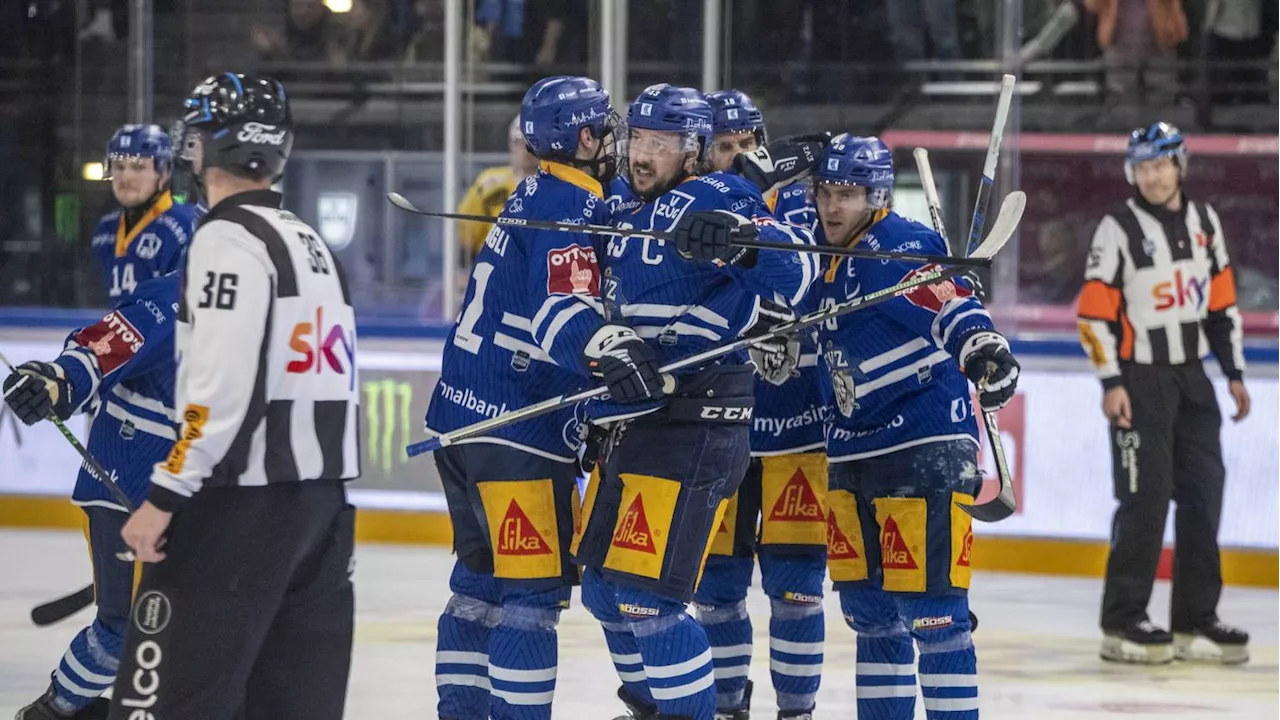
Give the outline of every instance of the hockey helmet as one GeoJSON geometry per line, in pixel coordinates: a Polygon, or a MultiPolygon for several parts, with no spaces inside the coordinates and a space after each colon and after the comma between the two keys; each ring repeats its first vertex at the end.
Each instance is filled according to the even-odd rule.
{"type": "Polygon", "coordinates": [[[821,161],[814,175],[814,182],[858,186],[867,188],[867,204],[874,208],[890,207],[895,177],[892,152],[878,137],[862,137],[844,133],[833,138],[823,153],[821,161]]]}
{"type": "MultiPolygon", "coordinates": [[[[274,182],[282,176],[294,139],[290,107],[284,87],[278,80],[269,77],[227,72],[208,78],[195,88],[184,104],[185,114],[183,121],[186,134],[199,133],[203,144],[203,167],[218,167],[237,173],[271,177],[274,182]]],[[[187,161],[192,148],[184,141],[183,156],[187,161]]]]}
{"type": "Polygon", "coordinates": [[[149,158],[153,160],[156,171],[162,174],[171,168],[174,157],[174,150],[170,137],[160,126],[152,124],[126,124],[115,131],[107,143],[104,164],[104,178],[111,178],[111,160],[130,158],[149,158]]]}
{"type": "Polygon", "coordinates": [[[1161,157],[1172,157],[1183,174],[1187,167],[1187,154],[1184,137],[1178,128],[1161,120],[1148,127],[1134,129],[1130,134],[1126,151],[1125,171],[1126,179],[1131,185],[1136,184],[1136,164],[1161,157]]]}

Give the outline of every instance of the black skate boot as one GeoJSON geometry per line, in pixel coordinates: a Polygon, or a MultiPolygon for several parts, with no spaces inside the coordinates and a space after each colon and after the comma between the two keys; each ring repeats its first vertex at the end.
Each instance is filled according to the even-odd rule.
{"type": "Polygon", "coordinates": [[[623,702],[627,709],[627,715],[618,716],[613,720],[661,720],[657,707],[634,697],[626,691],[625,687],[619,687],[617,694],[619,699],[623,702]]]}
{"type": "Polygon", "coordinates": [[[779,711],[777,718],[779,720],[814,720],[814,711],[812,709],[804,711],[779,711]]]}
{"type": "Polygon", "coordinates": [[[1109,661],[1142,664],[1163,664],[1171,662],[1173,658],[1173,638],[1169,632],[1156,626],[1147,619],[1122,629],[1104,629],[1104,638],[1100,652],[1101,659],[1109,661]]]}
{"type": "Polygon", "coordinates": [[[1224,624],[1214,616],[1202,626],[1188,632],[1174,632],[1174,653],[1176,659],[1218,662],[1225,664],[1242,664],[1249,660],[1248,648],[1249,634],[1243,630],[1224,624]],[[1202,638],[1211,648],[1203,651],[1192,647],[1196,638],[1202,638]]]}
{"type": "Polygon", "coordinates": [[[57,712],[52,705],[52,701],[55,696],[55,691],[52,684],[45,693],[35,701],[19,710],[13,720],[68,720],[71,716],[57,712]]]}
{"type": "Polygon", "coordinates": [[[744,691],[742,707],[736,710],[720,711],[718,709],[714,716],[714,720],[750,720],[750,706],[753,689],[753,681],[747,680],[746,686],[744,691]]]}

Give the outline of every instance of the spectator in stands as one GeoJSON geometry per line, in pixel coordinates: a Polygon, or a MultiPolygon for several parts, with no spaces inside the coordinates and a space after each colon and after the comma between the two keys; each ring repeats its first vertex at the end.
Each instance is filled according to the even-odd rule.
{"type": "MultiPolygon", "coordinates": [[[[508,137],[509,164],[505,166],[492,167],[482,171],[467,191],[459,205],[458,212],[464,214],[496,216],[501,212],[508,197],[525,178],[538,172],[538,160],[528,152],[518,116],[510,123],[508,137]]],[[[471,263],[483,244],[485,237],[492,226],[482,222],[463,222],[459,228],[459,237],[464,249],[462,254],[464,267],[469,270],[471,263]]]]}
{"type": "Polygon", "coordinates": [[[1274,38],[1275,2],[1271,3],[1270,12],[1272,28],[1268,31],[1264,26],[1264,10],[1262,0],[1210,0],[1206,17],[1207,41],[1205,51],[1210,61],[1243,62],[1257,62],[1257,68],[1241,67],[1220,68],[1212,66],[1210,81],[1213,102],[1218,104],[1267,103],[1265,59],[1270,55],[1274,38]]]}
{"type": "Polygon", "coordinates": [[[1098,15],[1097,40],[1103,51],[1107,91],[1115,98],[1132,98],[1141,87],[1148,92],[1148,100],[1171,102],[1176,91],[1175,48],[1189,37],[1187,18],[1179,0],[1085,0],[1086,9],[1098,15]]]}
{"type": "Polygon", "coordinates": [[[354,0],[352,7],[346,18],[347,31],[343,56],[348,61],[377,61],[395,59],[399,53],[390,22],[387,0],[354,0]]]}
{"type": "Polygon", "coordinates": [[[415,0],[412,9],[412,26],[406,47],[405,58],[406,62],[438,62],[443,60],[444,32],[444,8],[442,0],[415,0]]]}
{"type": "Polygon", "coordinates": [[[344,45],[341,25],[321,0],[287,0],[287,11],[284,29],[257,25],[251,31],[252,42],[262,57],[271,60],[289,60],[309,62],[324,61],[337,61],[341,59],[344,45]]]}
{"type": "Polygon", "coordinates": [[[543,68],[570,63],[582,63],[586,62],[588,9],[586,0],[477,0],[476,21],[489,31],[489,59],[543,68]]]}
{"type": "Polygon", "coordinates": [[[927,58],[950,60],[961,59],[955,0],[884,0],[896,59],[900,64],[927,58]]]}

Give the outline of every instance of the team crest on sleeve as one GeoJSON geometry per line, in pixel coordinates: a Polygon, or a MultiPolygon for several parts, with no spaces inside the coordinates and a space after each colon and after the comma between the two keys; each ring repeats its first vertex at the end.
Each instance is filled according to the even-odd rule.
{"type": "Polygon", "coordinates": [[[547,294],[571,294],[599,296],[600,279],[597,258],[594,248],[587,246],[572,245],[549,251],[547,255],[547,294]]]}
{"type": "Polygon", "coordinates": [[[93,352],[97,358],[99,366],[103,376],[108,375],[126,363],[142,348],[145,338],[129,320],[118,312],[113,311],[96,324],[83,329],[74,336],[75,342],[93,352]]]}
{"type": "Polygon", "coordinates": [[[859,406],[856,400],[856,388],[851,366],[844,356],[843,350],[835,347],[829,342],[824,354],[824,360],[830,372],[837,408],[844,417],[849,418],[859,406]]]}

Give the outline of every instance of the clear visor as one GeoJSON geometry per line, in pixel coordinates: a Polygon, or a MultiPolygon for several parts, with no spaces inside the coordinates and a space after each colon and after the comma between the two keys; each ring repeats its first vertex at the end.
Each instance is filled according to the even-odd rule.
{"type": "Polygon", "coordinates": [[[114,174],[113,165],[119,162],[128,167],[139,169],[157,169],[154,157],[135,154],[115,152],[107,154],[103,162],[103,180],[110,180],[114,174]]]}
{"type": "Polygon", "coordinates": [[[892,206],[892,190],[887,188],[871,188],[848,181],[816,178],[811,180],[806,189],[806,198],[809,205],[816,207],[818,188],[826,187],[828,192],[834,193],[838,197],[847,195],[854,196],[858,195],[855,188],[862,188],[865,193],[866,208],[874,210],[886,209],[892,206]]]}
{"type": "Polygon", "coordinates": [[[699,148],[696,133],[691,130],[678,133],[674,132],[640,129],[630,129],[626,145],[629,154],[640,153],[662,155],[673,155],[691,152],[697,152],[699,148]]]}

